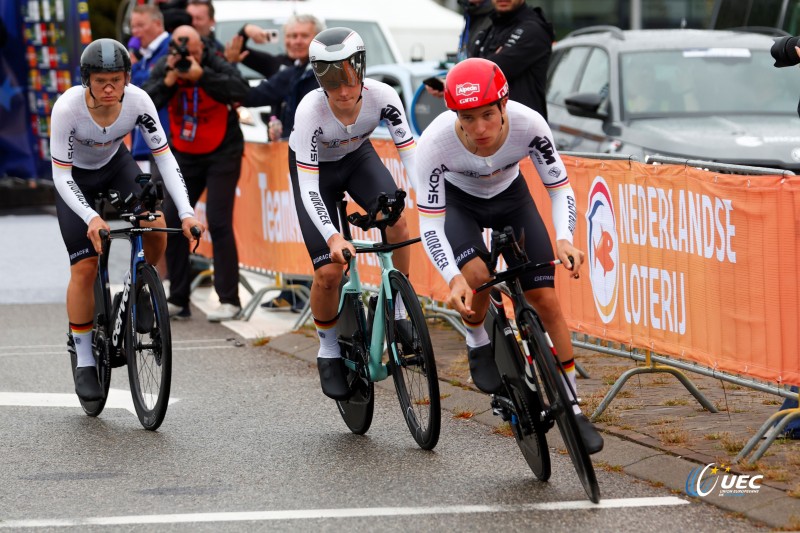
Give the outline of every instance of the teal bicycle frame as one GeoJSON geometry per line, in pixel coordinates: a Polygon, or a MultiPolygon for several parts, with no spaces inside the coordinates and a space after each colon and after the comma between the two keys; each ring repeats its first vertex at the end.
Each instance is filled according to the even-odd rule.
{"type": "MultiPolygon", "coordinates": [[[[338,206],[342,222],[342,235],[356,247],[356,255],[349,258],[346,273],[350,278],[342,287],[338,310],[341,316],[348,295],[354,295],[361,303],[360,321],[364,319],[362,294],[363,290],[357,264],[357,254],[362,253],[375,253],[378,257],[381,270],[381,279],[371,323],[361,323],[361,330],[369,336],[368,343],[369,355],[364,377],[371,382],[382,381],[389,376],[388,366],[382,362],[385,339],[385,305],[388,299],[390,311],[395,310],[389,277],[391,272],[398,270],[393,266],[392,255],[393,250],[421,241],[419,237],[398,243],[387,244],[385,224],[376,225],[381,232],[382,242],[354,239],[352,238],[346,214],[346,202],[340,202],[338,206]]],[[[356,363],[345,358],[345,363],[353,372],[359,372],[356,363]]],[[[398,354],[393,350],[391,356],[399,366],[401,362],[398,354]]],[[[347,260],[350,252],[344,256],[347,260]]]]}

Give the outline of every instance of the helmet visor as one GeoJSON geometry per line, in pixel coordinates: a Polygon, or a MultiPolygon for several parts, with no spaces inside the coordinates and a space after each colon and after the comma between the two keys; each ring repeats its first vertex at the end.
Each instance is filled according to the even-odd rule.
{"type": "Polygon", "coordinates": [[[312,63],[312,67],[319,83],[322,88],[328,90],[333,90],[338,88],[343,84],[349,87],[356,87],[360,82],[359,76],[356,70],[350,62],[346,60],[345,61],[329,62],[324,62],[318,61],[312,63]]]}

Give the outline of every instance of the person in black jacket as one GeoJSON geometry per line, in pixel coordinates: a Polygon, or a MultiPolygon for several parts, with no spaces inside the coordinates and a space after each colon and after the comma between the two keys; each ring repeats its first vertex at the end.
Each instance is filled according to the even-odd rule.
{"type": "Polygon", "coordinates": [[[308,56],[309,46],[315,35],[326,28],[324,24],[311,15],[295,15],[288,20],[284,28],[287,55],[293,60],[292,64],[281,69],[257,86],[251,89],[243,104],[248,107],[271,106],[274,114],[281,122],[280,132],[271,126],[269,134],[271,140],[288,139],[293,127],[296,108],[305,95],[319,86],[310,68],[308,56]]]}
{"type": "Polygon", "coordinates": [[[475,35],[469,47],[469,56],[485,58],[497,64],[506,75],[509,85],[510,98],[531,108],[547,119],[546,98],[546,79],[553,41],[555,37],[552,24],[546,20],[541,9],[528,7],[524,0],[493,0],[495,12],[492,16],[492,23],[489,28],[475,35]]]}
{"type": "MultiPolygon", "coordinates": [[[[204,189],[208,188],[205,211],[213,246],[214,284],[221,305],[219,310],[208,315],[208,320],[217,321],[235,318],[241,309],[238,291],[238,255],[233,230],[233,211],[236,187],[240,173],[244,143],[236,108],[249,92],[249,86],[236,68],[219,55],[207,51],[198,32],[190,26],[180,26],[173,32],[170,53],[155,64],[149,79],[142,87],[152,98],[157,108],[168,106],[170,121],[170,145],[182,171],[191,203],[195,204],[204,189]]],[[[170,289],[169,303],[171,317],[189,318],[190,276],[189,251],[187,239],[174,239],[170,235],[166,252],[170,289]]],[[[169,226],[175,228],[177,213],[173,203],[166,199],[164,212],[169,226]]]]}
{"type": "MultiPolygon", "coordinates": [[[[277,119],[269,124],[269,140],[274,141],[288,138],[294,126],[294,118],[297,107],[305,95],[320,87],[309,65],[309,46],[315,35],[324,30],[326,26],[313,15],[301,14],[289,18],[283,28],[287,56],[291,59],[292,64],[281,68],[258,86],[251,89],[243,105],[250,107],[270,105],[277,119]]],[[[285,288],[276,298],[261,305],[269,309],[289,307],[295,312],[300,312],[307,302],[294,291],[285,288]]],[[[284,278],[287,283],[309,285],[307,281],[284,278]]]]}
{"type": "Polygon", "coordinates": [[[319,19],[309,14],[298,14],[290,17],[282,27],[285,53],[274,55],[264,51],[247,47],[249,39],[258,44],[272,42],[268,31],[254,24],[248,23],[244,24],[238,33],[226,45],[225,51],[226,59],[232,63],[240,63],[268,78],[284,67],[292,66],[296,61],[307,62],[309,44],[313,36],[324,30],[325,26],[319,19]]]}

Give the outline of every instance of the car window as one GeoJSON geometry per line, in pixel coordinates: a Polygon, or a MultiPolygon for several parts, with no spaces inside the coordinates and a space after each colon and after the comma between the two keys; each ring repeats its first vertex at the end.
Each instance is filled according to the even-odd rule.
{"type": "MultiPolygon", "coordinates": [[[[379,25],[375,22],[340,19],[326,19],[326,27],[344,26],[353,29],[361,35],[367,50],[367,66],[391,63],[397,63],[379,25]]],[[[252,23],[266,29],[278,29],[280,34],[279,43],[256,44],[252,40],[248,41],[248,47],[253,49],[267,52],[273,54],[285,54],[285,49],[283,42],[283,24],[286,20],[266,19],[259,19],[250,21],[236,21],[216,22],[215,33],[218,40],[224,44],[237,34],[245,23],[252,23]]],[[[258,79],[264,76],[239,63],[238,67],[247,79],[258,79]]]]}
{"type": "Polygon", "coordinates": [[[564,98],[574,93],[575,85],[582,69],[586,58],[591,49],[588,47],[582,47],[572,47],[562,51],[554,60],[555,63],[548,80],[547,98],[547,102],[563,105],[564,98]]]}
{"type": "Polygon", "coordinates": [[[745,48],[708,48],[649,52],[627,53],[620,56],[623,110],[627,118],[644,115],[714,114],[795,113],[797,105],[797,76],[791,69],[775,69],[768,50],[752,50],[745,48]]]}
{"type": "Polygon", "coordinates": [[[601,94],[605,99],[598,110],[601,112],[607,112],[608,106],[609,80],[609,58],[607,52],[601,48],[595,47],[592,50],[578,86],[577,93],[584,93],[601,94]]]}

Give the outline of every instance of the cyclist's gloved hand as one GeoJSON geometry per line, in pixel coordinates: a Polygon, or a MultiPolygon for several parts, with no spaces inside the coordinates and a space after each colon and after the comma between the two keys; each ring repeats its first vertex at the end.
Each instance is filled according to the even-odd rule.
{"type": "Polygon", "coordinates": [[[341,234],[337,233],[330,238],[327,243],[331,253],[331,260],[333,263],[346,264],[347,262],[344,257],[343,252],[344,249],[349,249],[353,257],[357,254],[354,246],[344,238],[341,234]]]}
{"type": "Polygon", "coordinates": [[[561,260],[564,266],[570,271],[573,278],[578,279],[580,276],[579,270],[584,260],[584,253],[576,248],[567,240],[562,239],[557,241],[557,258],[561,260]],[[570,257],[574,260],[570,263],[570,257]]]}
{"type": "MultiPolygon", "coordinates": [[[[202,234],[206,229],[204,225],[200,221],[194,217],[190,217],[184,218],[181,223],[181,228],[184,235],[188,240],[193,241],[195,240],[195,236],[192,235],[191,231],[192,227],[199,227],[202,234]]],[[[199,237],[196,238],[199,240],[199,237]]]]}
{"type": "Polygon", "coordinates": [[[456,275],[450,282],[450,293],[447,300],[450,307],[468,319],[476,313],[472,308],[473,289],[469,285],[463,275],[456,275]]]}
{"type": "Polygon", "coordinates": [[[87,235],[91,242],[95,250],[99,255],[102,251],[102,241],[99,235],[100,230],[110,231],[110,228],[106,222],[98,215],[91,219],[88,225],[87,235]]]}

